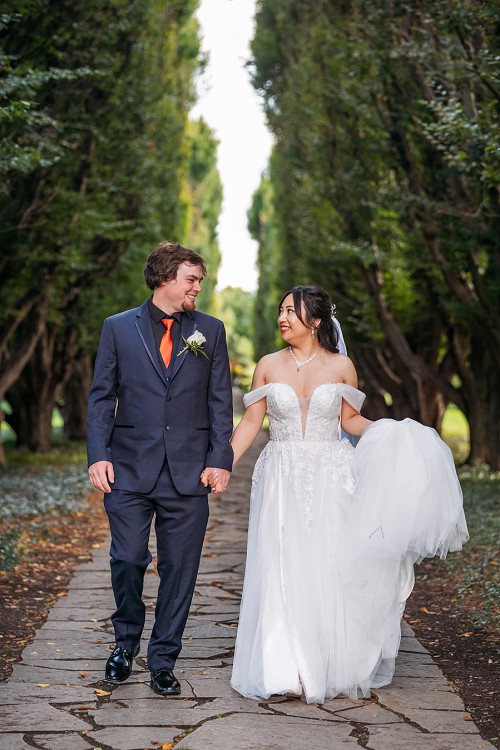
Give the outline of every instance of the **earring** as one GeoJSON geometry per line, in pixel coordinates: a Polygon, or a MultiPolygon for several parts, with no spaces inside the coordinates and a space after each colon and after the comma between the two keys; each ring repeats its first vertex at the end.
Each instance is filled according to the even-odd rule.
{"type": "Polygon", "coordinates": [[[315,333],[315,329],[313,328],[312,327],[311,332],[312,339],[314,342],[315,333]]]}

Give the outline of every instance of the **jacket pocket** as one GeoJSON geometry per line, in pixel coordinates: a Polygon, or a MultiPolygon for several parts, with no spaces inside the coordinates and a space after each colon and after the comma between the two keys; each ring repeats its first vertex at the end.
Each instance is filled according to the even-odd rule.
{"type": "Polygon", "coordinates": [[[196,431],[210,431],[210,427],[199,427],[194,429],[196,429],[196,431]]]}
{"type": "Polygon", "coordinates": [[[122,424],[114,424],[114,429],[118,428],[123,429],[134,429],[135,427],[135,425],[122,424]]]}

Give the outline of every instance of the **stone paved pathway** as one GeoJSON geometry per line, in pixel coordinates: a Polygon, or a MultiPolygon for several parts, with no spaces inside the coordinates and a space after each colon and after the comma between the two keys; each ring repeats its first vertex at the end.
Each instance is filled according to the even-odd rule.
{"type": "MultiPolygon", "coordinates": [[[[106,547],[96,551],[91,562],[78,567],[67,596],[60,599],[6,683],[0,684],[0,747],[4,750],[42,749],[47,750],[138,750],[174,747],[178,750],[288,750],[292,748],[327,750],[362,747],[372,750],[493,750],[464,711],[463,701],[453,692],[437,666],[406,625],[395,678],[392,686],[375,691],[371,701],[355,701],[339,698],[319,706],[282,698],[259,702],[242,698],[229,687],[230,669],[244,565],[250,472],[264,437],[236,468],[229,493],[211,500],[211,515],[198,583],[185,636],[185,644],[175,672],[183,685],[181,697],[166,699],[155,695],[149,687],[149,675],[143,657],[138,656],[131,679],[121,686],[111,687],[101,679],[113,639],[109,616],[113,606],[106,547]]],[[[149,633],[158,579],[153,569],[148,571],[145,588],[148,616],[146,637],[149,633]]]]}

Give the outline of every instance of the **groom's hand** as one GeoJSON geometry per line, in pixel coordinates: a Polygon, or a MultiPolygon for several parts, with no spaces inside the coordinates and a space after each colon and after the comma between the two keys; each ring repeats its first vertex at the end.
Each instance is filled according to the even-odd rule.
{"type": "Polygon", "coordinates": [[[114,483],[114,473],[113,464],[108,461],[99,461],[89,466],[89,477],[92,484],[95,488],[106,493],[110,493],[111,491],[110,483],[114,483]]]}
{"type": "Polygon", "coordinates": [[[200,477],[202,484],[206,487],[210,485],[212,494],[218,494],[224,492],[228,485],[230,477],[230,473],[228,470],[211,467],[206,467],[201,474],[200,477]]]}

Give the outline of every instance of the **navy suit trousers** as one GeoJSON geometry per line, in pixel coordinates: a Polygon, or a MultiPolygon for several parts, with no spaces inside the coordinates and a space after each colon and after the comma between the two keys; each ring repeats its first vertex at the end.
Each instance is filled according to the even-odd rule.
{"type": "Polygon", "coordinates": [[[175,490],[166,460],[153,491],[143,494],[116,489],[103,497],[111,529],[111,574],[116,610],[112,616],[116,645],[132,649],[140,640],[145,621],[145,606],[142,600],[144,574],[152,558],[149,548],[150,528],[154,516],[157,545],[158,572],[160,578],[154,624],[148,648],[148,666],[151,671],[166,666],[173,667],[181,650],[183,634],[194,590],[208,517],[208,495],[194,496],[181,495],[175,490]]]}

